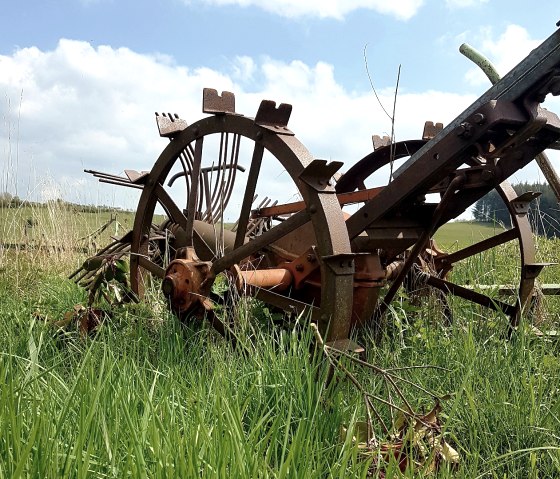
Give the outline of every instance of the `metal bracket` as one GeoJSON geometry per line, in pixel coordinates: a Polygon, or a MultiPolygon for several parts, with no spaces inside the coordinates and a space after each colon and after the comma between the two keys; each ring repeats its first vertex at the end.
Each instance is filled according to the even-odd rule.
{"type": "Polygon", "coordinates": [[[131,183],[138,184],[145,184],[149,174],[149,171],[145,171],[139,172],[135,170],[124,170],[125,175],[127,176],[131,183]]]}
{"type": "Polygon", "coordinates": [[[545,262],[547,263],[528,263],[524,265],[523,272],[523,277],[527,279],[532,279],[537,278],[540,273],[542,269],[548,266],[556,265],[556,263],[545,262]]]}
{"type": "Polygon", "coordinates": [[[532,201],[541,195],[541,192],[535,192],[529,191],[522,194],[516,198],[510,201],[510,205],[511,204],[517,216],[523,216],[527,214],[529,210],[530,204],[532,201]]]}
{"type": "Polygon", "coordinates": [[[218,93],[216,89],[210,88],[203,88],[203,104],[202,109],[203,113],[216,114],[214,115],[235,114],[235,96],[233,92],[223,91],[221,97],[218,93]]]}
{"type": "Polygon", "coordinates": [[[287,128],[293,105],[282,103],[276,108],[276,102],[269,100],[262,100],[254,120],[255,124],[265,128],[278,134],[291,135],[295,134],[287,128]]]}
{"type": "Polygon", "coordinates": [[[429,140],[435,137],[439,132],[443,130],[443,123],[438,122],[434,124],[432,121],[426,121],[424,125],[424,127],[422,137],[423,140],[429,140]]]}
{"type": "Polygon", "coordinates": [[[186,121],[180,118],[178,114],[164,113],[160,114],[156,111],[156,121],[158,128],[160,136],[169,138],[173,136],[177,133],[187,128],[188,125],[186,121]]]}
{"type": "Polygon", "coordinates": [[[333,271],[336,276],[347,275],[354,275],[355,271],[355,266],[354,259],[357,254],[349,253],[339,253],[341,254],[329,255],[321,257],[321,261],[333,271]]]}
{"type": "Polygon", "coordinates": [[[315,159],[305,167],[305,168],[299,176],[299,178],[318,192],[331,193],[336,193],[331,179],[336,172],[343,166],[343,163],[339,161],[333,161],[329,163],[325,160],[315,159]]]}
{"type": "Polygon", "coordinates": [[[372,137],[373,149],[376,150],[382,147],[388,146],[391,144],[391,140],[389,136],[384,136],[382,137],[378,135],[372,135],[372,137]]]}

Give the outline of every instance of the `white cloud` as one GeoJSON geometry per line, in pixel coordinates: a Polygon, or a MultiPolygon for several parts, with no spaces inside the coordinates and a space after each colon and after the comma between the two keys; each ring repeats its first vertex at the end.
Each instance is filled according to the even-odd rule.
{"type": "MultiPolygon", "coordinates": [[[[281,1],[273,0],[203,0],[206,4],[217,5],[237,5],[243,7],[257,7],[271,13],[290,18],[309,16],[323,18],[332,18],[341,20],[349,13],[359,9],[366,9],[393,16],[402,20],[407,20],[415,15],[425,0],[400,0],[396,1],[378,0],[285,0],[281,1]]],[[[183,0],[191,4],[193,0],[183,0]]]]}
{"type": "Polygon", "coordinates": [[[483,4],[488,3],[489,0],[445,0],[446,5],[450,8],[466,8],[478,6],[483,4]]]}
{"type": "MultiPolygon", "coordinates": [[[[256,59],[248,57],[236,58],[226,72],[205,68],[192,69],[176,64],[167,57],[142,55],[125,48],[93,47],[84,41],[61,40],[53,51],[42,51],[36,48],[21,49],[9,56],[0,56],[0,110],[3,120],[0,130],[1,191],[18,183],[18,196],[48,196],[53,190],[47,180],[52,177],[60,182],[64,198],[74,201],[95,201],[106,204],[117,203],[132,208],[137,197],[135,191],[123,197],[116,187],[100,185],[83,172],[84,167],[118,174],[125,169],[149,170],[168,141],[158,137],[153,112],[177,112],[190,123],[201,118],[201,100],[203,86],[236,92],[237,112],[254,117],[262,98],[294,104],[289,126],[315,157],[345,162],[345,169],[370,152],[372,134],[388,134],[392,126],[371,91],[348,91],[337,81],[334,67],[322,61],[310,66],[300,61],[282,62],[269,58],[256,59]]],[[[396,115],[396,139],[419,138],[426,120],[449,122],[474,100],[474,96],[435,91],[409,93],[403,90],[398,96],[396,115]]],[[[392,89],[378,90],[383,105],[393,105],[392,89]]],[[[378,182],[384,183],[388,177],[384,172],[378,182]]]]}

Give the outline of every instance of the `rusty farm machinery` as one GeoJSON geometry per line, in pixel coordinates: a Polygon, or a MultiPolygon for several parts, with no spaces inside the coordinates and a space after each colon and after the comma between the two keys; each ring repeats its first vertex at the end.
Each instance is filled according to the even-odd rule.
{"type": "MultiPolygon", "coordinates": [[[[100,181],[141,190],[133,230],[98,253],[99,257],[130,255],[130,288],[141,297],[149,277],[157,277],[173,311],[180,316],[195,315],[206,318],[223,333],[225,326],[217,311],[220,298],[212,293],[217,281],[234,290],[257,298],[278,310],[308,314],[328,341],[346,341],[353,328],[377,322],[385,314],[399,291],[413,279],[436,290],[499,312],[509,319],[510,328],[515,328],[530,302],[538,273],[546,264],[536,262],[532,233],[526,214],[534,193],[517,194],[506,180],[548,148],[557,148],[560,137],[560,118],[540,106],[548,94],[560,94],[560,31],[556,31],[524,60],[445,127],[428,122],[420,139],[392,142],[376,138],[374,150],[341,174],[342,162],[315,159],[288,127],[292,106],[263,100],[254,118],[236,113],[234,94],[206,88],[203,93],[203,119],[191,124],[172,114],[155,115],[160,136],[170,139],[150,171],[125,170],[126,177],[91,171],[100,181]],[[495,188],[511,214],[512,227],[449,255],[439,250],[432,240],[434,233],[495,188]],[[519,260],[515,294],[505,300],[453,281],[452,269],[458,263],[509,242],[518,244],[519,260]],[[393,173],[388,184],[373,186],[368,184],[382,168],[399,159],[402,165],[393,173]]],[[[81,270],[75,276],[78,281],[88,280],[96,272],[81,270]]]]}

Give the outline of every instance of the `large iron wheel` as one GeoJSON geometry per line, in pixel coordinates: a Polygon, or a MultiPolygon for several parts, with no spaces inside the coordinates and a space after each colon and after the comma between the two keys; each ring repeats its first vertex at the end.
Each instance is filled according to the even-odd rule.
{"type": "MultiPolygon", "coordinates": [[[[526,200],[519,197],[508,182],[503,182],[495,188],[502,198],[511,218],[511,227],[489,238],[474,243],[453,253],[447,254],[436,248],[431,238],[419,254],[415,266],[404,278],[396,278],[406,286],[411,284],[411,276],[416,275],[412,282],[436,288],[446,295],[452,295],[503,313],[509,317],[511,327],[516,327],[533,294],[535,279],[544,265],[535,263],[535,247],[531,228],[526,213],[526,200]],[[517,284],[508,289],[512,300],[506,303],[487,291],[499,288],[477,288],[477,284],[463,285],[453,281],[452,269],[476,257],[510,242],[517,242],[519,259],[517,270],[517,284]]],[[[412,155],[425,144],[428,140],[411,140],[399,142],[376,149],[354,165],[339,180],[336,187],[338,194],[365,188],[365,180],[390,162],[412,155]]],[[[396,289],[401,285],[397,283],[380,302],[377,314],[385,312],[393,298],[396,289]]],[[[448,310],[447,303],[442,306],[448,310]]]]}
{"type": "Polygon", "coordinates": [[[205,286],[221,273],[249,267],[260,271],[273,266],[266,261],[271,245],[304,229],[312,228],[314,244],[306,244],[305,248],[313,247],[320,266],[320,298],[308,302],[293,298],[290,291],[276,292],[274,288],[255,288],[254,295],[275,306],[296,311],[309,310],[329,339],[346,338],[349,333],[352,298],[353,263],[343,215],[329,180],[333,166],[315,159],[286,127],[291,107],[283,104],[277,110],[273,102],[263,101],[255,119],[235,114],[213,90],[205,90],[204,111],[212,115],[170,135],[171,141],[160,155],[150,172],[142,179],[143,189],[135,219],[131,245],[131,286],[137,294],[142,296],[147,272],[163,279],[166,269],[151,259],[149,252],[151,226],[158,206],[162,208],[175,228],[175,238],[181,238],[174,246],[194,250],[198,259],[207,263],[210,270],[205,286]],[[266,183],[266,178],[282,176],[287,176],[290,186],[304,202],[297,212],[268,218],[265,225],[252,217],[253,202],[259,191],[273,191],[275,184],[266,183]],[[172,188],[180,177],[184,177],[186,196],[177,200],[172,188]],[[246,172],[242,179],[238,170],[244,168],[246,172]]]}

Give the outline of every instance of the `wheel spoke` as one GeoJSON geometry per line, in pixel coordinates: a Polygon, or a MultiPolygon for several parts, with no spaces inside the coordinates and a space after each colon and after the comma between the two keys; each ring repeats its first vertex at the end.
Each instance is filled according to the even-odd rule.
{"type": "Polygon", "coordinates": [[[478,254],[510,241],[518,238],[518,233],[516,229],[509,229],[499,234],[487,239],[481,241],[458,251],[445,256],[440,259],[446,264],[451,265],[459,261],[463,260],[476,254],[478,254]]]}
{"type": "Polygon", "coordinates": [[[193,164],[191,175],[191,188],[189,192],[189,200],[187,204],[186,227],[185,226],[186,234],[186,246],[193,246],[193,226],[195,218],[200,174],[203,144],[203,136],[196,139],[194,151],[193,164]]]}
{"type": "Polygon", "coordinates": [[[240,214],[237,229],[235,241],[235,248],[237,248],[243,244],[247,230],[248,223],[257,183],[258,178],[260,171],[264,150],[262,143],[256,143],[254,149],[250,168],[247,180],[247,185],[245,191],[240,214]]]}
{"type": "Polygon", "coordinates": [[[505,314],[512,317],[516,312],[516,307],[494,299],[473,290],[442,279],[436,276],[430,275],[427,280],[427,284],[441,290],[445,293],[460,297],[469,301],[494,310],[503,312],[505,314]]]}
{"type": "Polygon", "coordinates": [[[165,277],[165,269],[158,265],[154,263],[145,256],[139,256],[138,259],[139,266],[147,270],[155,276],[161,278],[165,277]]]}
{"type": "Polygon", "coordinates": [[[216,274],[236,264],[274,242],[303,225],[309,221],[309,214],[307,210],[302,210],[276,226],[251,241],[240,246],[224,256],[216,260],[212,267],[212,271],[216,274]]]}
{"type": "Polygon", "coordinates": [[[184,229],[186,229],[188,224],[187,218],[183,213],[178,207],[168,193],[160,183],[155,187],[157,198],[161,205],[164,209],[169,217],[172,221],[180,226],[184,229]]]}

